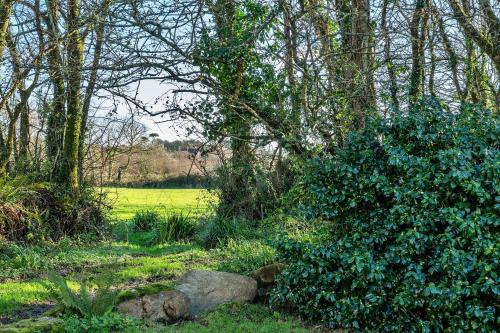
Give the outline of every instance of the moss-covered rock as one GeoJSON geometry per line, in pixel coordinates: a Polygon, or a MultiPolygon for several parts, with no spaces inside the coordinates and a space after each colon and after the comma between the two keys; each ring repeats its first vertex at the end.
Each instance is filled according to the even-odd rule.
{"type": "Polygon", "coordinates": [[[63,332],[64,323],[62,319],[51,317],[42,317],[34,319],[27,319],[16,322],[11,324],[0,326],[0,333],[37,333],[41,332],[46,333],[58,333],[63,332]]]}

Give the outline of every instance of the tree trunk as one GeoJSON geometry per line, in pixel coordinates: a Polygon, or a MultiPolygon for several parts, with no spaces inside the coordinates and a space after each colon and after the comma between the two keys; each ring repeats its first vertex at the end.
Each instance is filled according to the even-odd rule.
{"type": "Polygon", "coordinates": [[[391,101],[391,105],[395,112],[399,113],[400,109],[400,105],[398,95],[397,78],[394,64],[392,60],[391,51],[391,40],[389,34],[389,30],[387,26],[387,15],[389,0],[384,0],[381,16],[381,27],[384,38],[384,61],[388,72],[389,82],[389,89],[391,101]]]}
{"type": "Polygon", "coordinates": [[[63,72],[63,62],[60,49],[58,22],[58,14],[59,0],[46,0],[47,12],[46,23],[47,27],[49,52],[47,52],[48,72],[53,85],[53,100],[49,111],[47,123],[47,156],[51,166],[51,178],[58,179],[61,177],[61,151],[63,147],[66,123],[66,111],[65,102],[66,104],[65,80],[63,72]]]}
{"type": "Polygon", "coordinates": [[[29,108],[28,104],[27,97],[25,102],[21,101],[22,105],[21,106],[20,116],[19,139],[19,153],[18,158],[16,163],[16,167],[21,170],[25,170],[28,166],[29,160],[29,155],[30,135],[29,108]]]}
{"type": "Polygon", "coordinates": [[[445,50],[448,55],[448,62],[450,67],[453,84],[455,85],[455,88],[460,99],[463,103],[465,100],[465,95],[460,83],[458,75],[458,58],[446,31],[442,17],[439,14],[436,8],[433,8],[433,16],[436,22],[445,50]]]}
{"type": "Polygon", "coordinates": [[[6,41],[5,40],[6,34],[8,29],[10,16],[11,14],[13,1],[11,0],[4,0],[0,1],[0,62],[1,62],[6,41]]]}
{"type": "Polygon", "coordinates": [[[83,180],[84,176],[84,163],[83,163],[85,152],[83,148],[85,143],[85,134],[86,136],[88,118],[91,101],[95,88],[97,79],[98,69],[100,61],[103,43],[104,43],[104,35],[105,21],[108,8],[107,5],[97,19],[98,21],[96,25],[95,34],[96,34],[94,52],[90,77],[87,84],[84,101],[82,108],[82,120],[80,130],[79,139],[78,162],[78,177],[80,184],[83,180]]]}
{"type": "Polygon", "coordinates": [[[357,93],[352,97],[352,104],[356,118],[354,128],[359,129],[364,127],[365,120],[368,110],[374,110],[376,106],[375,99],[375,92],[373,74],[373,44],[372,33],[370,25],[369,8],[369,4],[368,0],[352,0],[352,18],[351,43],[350,47],[351,53],[351,57],[355,70],[355,75],[359,77],[359,81],[355,83],[357,93]]]}
{"type": "Polygon", "coordinates": [[[426,0],[417,0],[410,25],[410,30],[412,50],[412,67],[410,77],[409,97],[410,107],[415,104],[415,102],[421,98],[423,93],[425,56],[424,49],[427,30],[428,13],[426,0]]]}
{"type": "Polygon", "coordinates": [[[64,148],[62,160],[62,168],[61,179],[73,193],[77,193],[79,188],[78,175],[78,162],[79,140],[82,117],[81,94],[81,76],[83,61],[83,40],[79,28],[79,13],[78,0],[68,0],[68,35],[67,48],[68,70],[67,115],[67,125],[64,142],[64,148]]]}
{"type": "Polygon", "coordinates": [[[232,154],[230,161],[231,170],[227,170],[228,184],[222,185],[221,204],[222,214],[232,215],[253,218],[255,214],[254,200],[255,178],[254,170],[255,158],[248,139],[251,135],[253,117],[238,106],[240,97],[245,94],[245,73],[246,67],[245,58],[253,49],[253,44],[241,45],[234,45],[238,40],[234,27],[234,22],[236,18],[237,2],[233,0],[218,0],[212,8],[217,30],[217,37],[228,54],[221,60],[220,64],[223,69],[217,78],[223,93],[221,110],[226,122],[231,143],[232,154]]]}
{"type": "Polygon", "coordinates": [[[489,30],[490,28],[492,38],[489,38],[487,34],[475,27],[473,23],[470,19],[467,10],[462,7],[457,0],[448,0],[449,4],[453,11],[454,17],[458,22],[464,31],[466,35],[476,43],[482,51],[486,53],[492,61],[495,67],[497,74],[500,75],[500,23],[499,18],[495,16],[495,15],[488,0],[479,0],[482,11],[486,14],[489,30]]]}

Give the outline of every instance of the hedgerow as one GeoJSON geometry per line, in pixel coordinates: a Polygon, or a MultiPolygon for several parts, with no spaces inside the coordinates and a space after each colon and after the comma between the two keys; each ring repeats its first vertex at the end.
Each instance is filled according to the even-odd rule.
{"type": "Polygon", "coordinates": [[[322,323],[334,328],[354,328],[360,331],[385,332],[495,332],[500,325],[500,232],[500,182],[500,161],[498,116],[488,111],[470,106],[455,114],[448,112],[435,102],[427,101],[407,115],[385,120],[372,121],[365,129],[351,135],[346,145],[333,156],[323,157],[311,161],[305,171],[300,185],[304,210],[311,216],[329,220],[333,226],[328,242],[318,243],[283,240],[278,247],[279,255],[290,264],[280,278],[271,299],[276,304],[288,303],[309,320],[322,323]]]}

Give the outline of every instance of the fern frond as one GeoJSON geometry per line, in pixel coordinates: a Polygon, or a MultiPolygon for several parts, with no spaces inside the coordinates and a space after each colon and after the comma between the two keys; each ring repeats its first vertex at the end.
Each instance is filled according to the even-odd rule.
{"type": "Polygon", "coordinates": [[[90,294],[88,286],[86,283],[82,283],[78,294],[69,288],[66,280],[61,276],[54,272],[49,272],[48,277],[49,283],[42,283],[57,302],[58,301],[62,307],[73,312],[82,317],[102,316],[110,312],[118,301],[119,292],[114,290],[108,285],[99,284],[94,297],[90,294]]]}

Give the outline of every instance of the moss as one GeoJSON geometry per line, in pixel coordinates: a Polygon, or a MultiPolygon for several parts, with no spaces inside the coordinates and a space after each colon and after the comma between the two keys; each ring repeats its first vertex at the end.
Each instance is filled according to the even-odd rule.
{"type": "Polygon", "coordinates": [[[132,289],[126,290],[121,292],[119,296],[119,302],[124,301],[130,299],[148,295],[156,294],[162,291],[165,291],[173,289],[175,282],[173,281],[166,282],[154,283],[132,289]]]}
{"type": "Polygon", "coordinates": [[[6,325],[0,327],[0,333],[31,333],[46,332],[55,333],[64,332],[63,328],[64,324],[63,320],[57,318],[49,317],[42,317],[35,319],[28,319],[22,320],[12,324],[6,325]]]}

